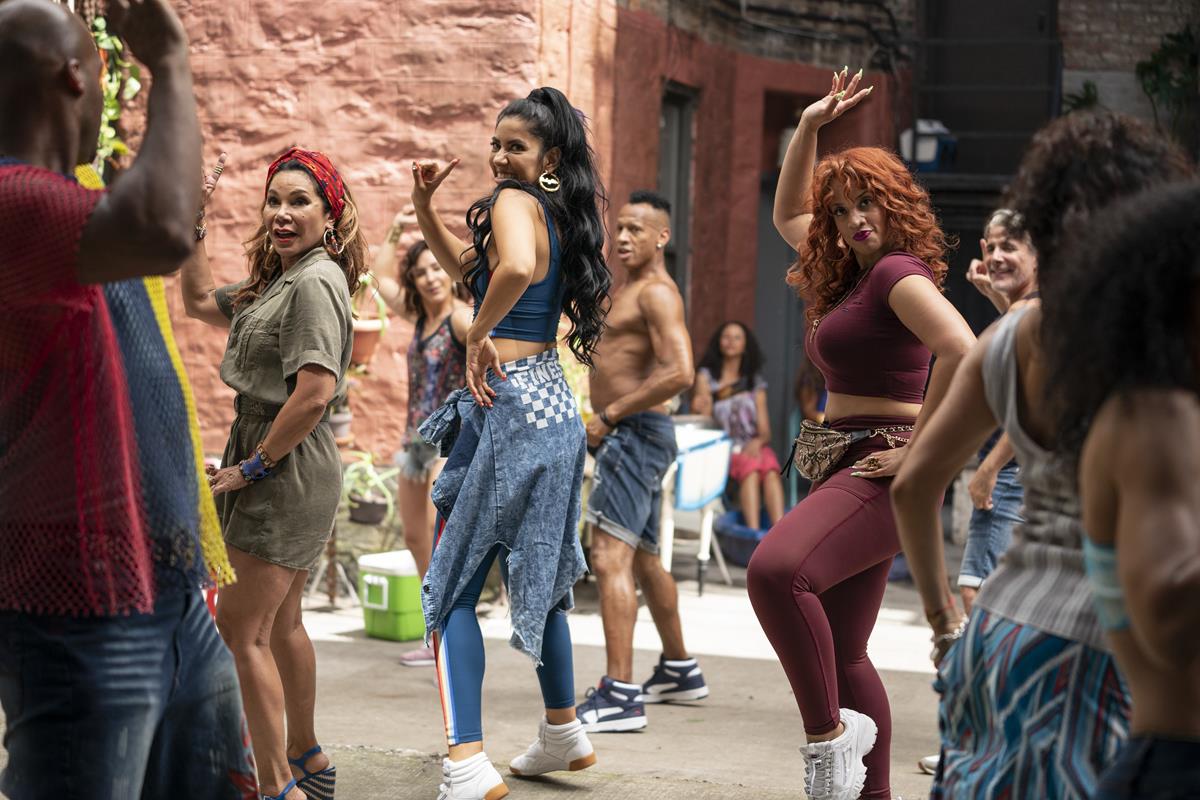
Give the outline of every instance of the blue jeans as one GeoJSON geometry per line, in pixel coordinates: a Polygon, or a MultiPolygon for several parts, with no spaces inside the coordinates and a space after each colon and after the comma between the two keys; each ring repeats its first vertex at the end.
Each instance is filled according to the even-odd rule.
{"type": "Polygon", "coordinates": [[[159,597],[153,613],[114,617],[76,618],[0,612],[0,698],[8,726],[3,740],[10,759],[0,779],[0,790],[13,800],[71,799],[120,800],[185,797],[201,800],[257,799],[254,763],[233,660],[222,640],[199,592],[189,591],[159,597]]]}
{"type": "Polygon", "coordinates": [[[584,515],[585,520],[633,548],[658,554],[663,478],[678,454],[674,426],[669,416],[657,412],[639,412],[618,421],[616,428],[605,437],[596,452],[592,489],[584,515]]]}
{"type": "Polygon", "coordinates": [[[1139,736],[1129,739],[1115,760],[1101,777],[1094,800],[1194,800],[1200,797],[1200,741],[1139,736]]]}
{"type": "Polygon", "coordinates": [[[1013,526],[1024,521],[1020,515],[1023,500],[1023,490],[1018,479],[1018,467],[1010,463],[1000,470],[992,495],[993,508],[989,510],[974,508],[969,522],[968,533],[958,580],[958,586],[978,588],[984,580],[995,568],[1000,556],[1007,550],[1011,541],[1013,526]]]}

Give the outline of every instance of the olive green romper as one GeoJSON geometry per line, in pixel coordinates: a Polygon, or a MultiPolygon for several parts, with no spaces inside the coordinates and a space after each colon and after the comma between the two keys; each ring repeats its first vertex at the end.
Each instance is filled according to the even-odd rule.
{"type": "MultiPolygon", "coordinates": [[[[352,310],[346,279],[340,267],[318,246],[272,282],[254,302],[235,311],[231,300],[244,282],[221,287],[214,294],[219,307],[232,323],[220,372],[222,380],[237,392],[234,420],[221,465],[233,465],[252,456],[294,388],[298,369],[309,364],[324,368],[338,377],[333,402],[335,406],[345,395],[345,375],[352,349],[352,310]]],[[[295,449],[281,459],[271,476],[216,498],[226,543],[262,560],[296,569],[312,569],[330,535],[341,494],[342,472],[340,456],[327,420],[329,413],[295,449]]]]}

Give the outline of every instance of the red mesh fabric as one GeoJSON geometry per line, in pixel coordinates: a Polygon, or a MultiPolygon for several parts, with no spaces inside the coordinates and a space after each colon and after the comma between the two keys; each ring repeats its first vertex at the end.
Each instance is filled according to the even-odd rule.
{"type": "Polygon", "coordinates": [[[105,615],[152,610],[154,577],[140,488],[134,429],[116,333],[101,287],[78,284],[76,268],[80,238],[89,217],[103,193],[82,188],[71,179],[38,167],[0,164],[0,609],[42,614],[105,615]]]}

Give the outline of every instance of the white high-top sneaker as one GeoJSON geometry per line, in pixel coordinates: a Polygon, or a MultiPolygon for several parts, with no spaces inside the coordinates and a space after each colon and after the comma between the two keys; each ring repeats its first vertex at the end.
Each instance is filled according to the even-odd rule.
{"type": "Polygon", "coordinates": [[[453,761],[443,758],[443,782],[440,786],[438,800],[500,800],[508,795],[509,791],[502,778],[485,753],[482,752],[462,761],[453,761]]]}
{"type": "Polygon", "coordinates": [[[594,765],[597,759],[593,748],[581,723],[578,719],[562,725],[550,725],[544,717],[539,724],[538,738],[524,753],[512,760],[510,767],[512,774],[519,776],[535,776],[554,771],[578,771],[594,765]]]}
{"type": "Polygon", "coordinates": [[[806,763],[805,791],[809,800],[857,800],[863,790],[867,771],[862,759],[873,749],[877,733],[877,726],[870,717],[848,709],[840,709],[840,718],[845,727],[844,733],[831,741],[810,743],[800,749],[806,763]]]}

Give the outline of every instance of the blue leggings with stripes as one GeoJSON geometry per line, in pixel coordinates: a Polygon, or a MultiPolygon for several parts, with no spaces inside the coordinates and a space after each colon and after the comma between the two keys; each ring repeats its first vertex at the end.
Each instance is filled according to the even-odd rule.
{"type": "MultiPolygon", "coordinates": [[[[482,741],[481,701],[485,656],[482,634],[476,615],[476,607],[489,570],[501,549],[499,545],[484,558],[475,574],[457,599],[436,637],[438,676],[448,744],[453,745],[482,741]]],[[[571,640],[565,612],[551,609],[546,621],[542,651],[542,665],[536,669],[546,709],[565,709],[575,706],[575,697],[571,640]]]]}

